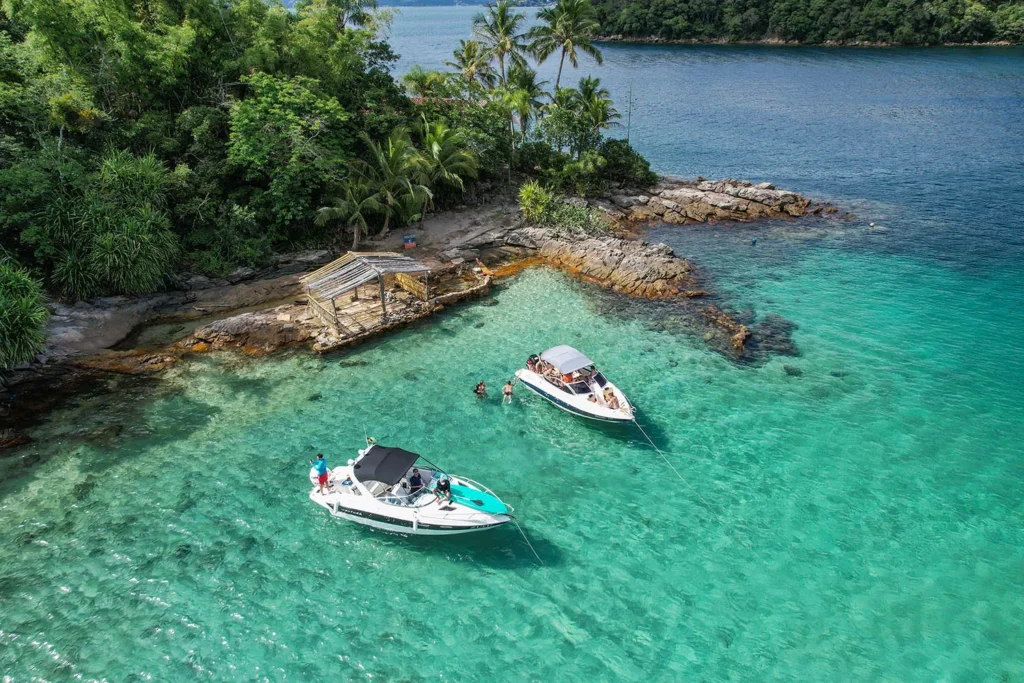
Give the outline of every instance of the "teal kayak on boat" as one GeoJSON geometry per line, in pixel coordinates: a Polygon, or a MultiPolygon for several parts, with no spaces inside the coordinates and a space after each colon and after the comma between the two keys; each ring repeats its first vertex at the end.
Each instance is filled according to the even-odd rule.
{"type": "Polygon", "coordinates": [[[493,514],[509,514],[508,508],[502,501],[492,494],[469,487],[451,484],[452,502],[468,507],[475,510],[493,514]]]}

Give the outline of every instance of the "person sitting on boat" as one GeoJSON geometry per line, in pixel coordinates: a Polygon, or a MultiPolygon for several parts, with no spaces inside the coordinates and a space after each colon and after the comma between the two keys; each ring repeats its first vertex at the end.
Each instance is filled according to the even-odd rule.
{"type": "Polygon", "coordinates": [[[439,502],[449,503],[451,500],[451,486],[450,481],[447,476],[443,475],[439,479],[435,488],[435,494],[439,502]]]}
{"type": "Polygon", "coordinates": [[[328,483],[328,479],[329,477],[327,464],[323,454],[321,453],[316,456],[316,461],[311,460],[310,463],[316,469],[318,476],[319,493],[324,496],[324,488],[328,483]]]}
{"type": "Polygon", "coordinates": [[[409,493],[410,497],[413,496],[423,489],[423,480],[418,468],[413,468],[412,473],[408,480],[409,486],[409,493]]]}
{"type": "Polygon", "coordinates": [[[538,372],[538,358],[535,353],[529,357],[526,363],[526,368],[532,372],[538,372]]]}
{"type": "Polygon", "coordinates": [[[610,408],[617,411],[620,407],[619,401],[610,387],[606,387],[604,391],[604,397],[606,405],[610,408]]]}
{"type": "Polygon", "coordinates": [[[486,387],[485,382],[481,381],[474,387],[474,392],[477,396],[482,398],[486,396],[486,387]]]}

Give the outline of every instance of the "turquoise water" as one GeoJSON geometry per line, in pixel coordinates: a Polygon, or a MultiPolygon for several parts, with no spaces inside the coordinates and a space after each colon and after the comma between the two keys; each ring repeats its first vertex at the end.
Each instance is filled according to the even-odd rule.
{"type": "MultiPolygon", "coordinates": [[[[714,228],[654,227],[649,233],[705,266],[724,303],[755,322],[773,313],[791,322],[798,353],[740,365],[708,349],[674,304],[627,301],[543,268],[525,272],[495,293],[494,304],[465,306],[368,346],[325,359],[297,352],[261,361],[227,354],[196,357],[157,381],[123,379],[65,405],[34,430],[35,443],[0,457],[0,670],[12,680],[766,680],[1024,681],[1024,458],[1024,380],[1021,224],[1012,199],[1024,195],[1020,140],[1024,77],[1019,51],[821,51],[637,48],[654,62],[746,96],[726,121],[696,115],[709,106],[732,112],[728,102],[678,96],[666,142],[647,149],[660,169],[776,180],[855,210],[855,220],[714,228]],[[380,441],[419,451],[450,470],[482,481],[514,507],[543,565],[513,528],[455,539],[406,539],[333,519],[308,500],[307,458],[322,450],[335,465],[361,446],[364,428],[380,441]],[[640,408],[640,422],[686,481],[681,481],[637,431],[584,424],[520,389],[512,406],[501,406],[497,389],[529,353],[563,341],[587,350],[640,408]],[[795,89],[785,111],[751,92],[749,74],[757,70],[812,73],[835,87],[795,89]],[[917,118],[867,119],[844,102],[860,96],[866,108],[889,97],[892,112],[920,108],[917,118]],[[483,378],[492,390],[484,402],[470,391],[483,378]],[[860,142],[866,133],[885,138],[884,147],[860,142]],[[868,233],[868,219],[888,230],[868,233]]],[[[632,49],[606,55],[608,80],[623,79],[632,49]]],[[[463,32],[438,8],[451,34],[463,32]]]]}

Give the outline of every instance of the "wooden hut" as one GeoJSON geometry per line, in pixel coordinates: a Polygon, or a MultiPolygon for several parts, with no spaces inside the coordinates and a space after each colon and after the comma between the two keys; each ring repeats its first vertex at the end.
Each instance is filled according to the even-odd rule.
{"type": "MultiPolygon", "coordinates": [[[[393,253],[349,253],[302,278],[301,282],[307,293],[309,310],[325,324],[342,333],[359,332],[388,322],[388,289],[395,285],[417,298],[429,303],[429,267],[409,257],[393,253]]],[[[402,308],[400,301],[393,302],[393,308],[402,308]]]]}

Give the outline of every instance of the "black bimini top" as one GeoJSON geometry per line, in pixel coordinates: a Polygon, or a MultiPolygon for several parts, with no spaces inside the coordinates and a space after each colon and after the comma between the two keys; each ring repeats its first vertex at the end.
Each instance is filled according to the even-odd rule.
{"type": "Polygon", "coordinates": [[[356,478],[361,482],[378,481],[390,486],[398,483],[420,456],[414,453],[398,448],[373,445],[369,450],[353,467],[356,478]]]}

